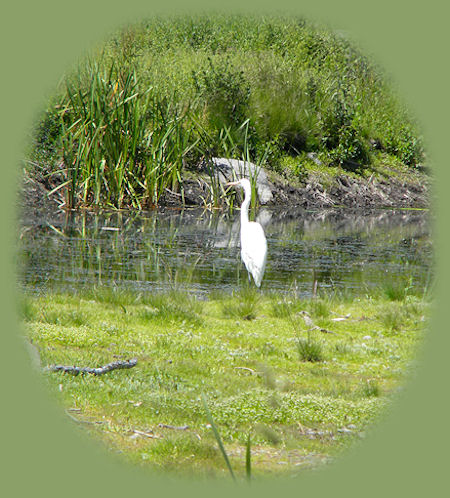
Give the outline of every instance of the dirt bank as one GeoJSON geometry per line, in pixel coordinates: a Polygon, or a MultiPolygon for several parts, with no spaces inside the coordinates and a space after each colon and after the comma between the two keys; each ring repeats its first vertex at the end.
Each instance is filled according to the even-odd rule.
{"type": "MultiPolygon", "coordinates": [[[[428,208],[430,199],[430,177],[424,173],[416,171],[407,177],[367,178],[359,178],[343,173],[327,179],[311,173],[301,184],[294,184],[274,175],[270,175],[273,198],[266,206],[304,207],[309,209],[335,207],[342,206],[356,208],[428,208]]],[[[28,177],[24,179],[20,200],[21,208],[28,211],[41,210],[52,210],[64,208],[64,189],[54,190],[62,180],[58,178],[41,178],[37,177],[28,177]]],[[[198,206],[204,206],[207,202],[209,195],[207,181],[203,178],[184,180],[184,202],[187,207],[198,206]]],[[[181,194],[167,190],[161,199],[160,206],[182,207],[182,199],[181,194]]]]}

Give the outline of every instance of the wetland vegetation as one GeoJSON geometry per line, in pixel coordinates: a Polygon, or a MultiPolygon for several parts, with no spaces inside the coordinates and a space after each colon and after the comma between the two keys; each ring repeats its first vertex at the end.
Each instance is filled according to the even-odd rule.
{"type": "Polygon", "coordinates": [[[154,18],[121,30],[79,63],[78,68],[65,75],[36,126],[26,165],[26,175],[43,183],[50,192],[60,194],[60,203],[69,208],[80,206],[141,207],[163,204],[169,192],[178,195],[180,204],[184,204],[184,186],[192,179],[203,178],[206,191],[193,202],[206,205],[222,205],[226,197],[215,181],[215,173],[211,168],[211,157],[237,158],[263,165],[278,179],[283,179],[292,186],[308,184],[313,177],[326,191],[338,175],[362,178],[424,182],[424,176],[416,178],[417,168],[425,161],[423,143],[419,128],[382,70],[342,35],[303,19],[259,16],[206,15],[195,17],[154,18]]]}
{"type": "Polygon", "coordinates": [[[239,225],[225,214],[194,212],[102,213],[72,213],[25,219],[20,238],[23,328],[41,363],[41,368],[54,364],[99,367],[118,360],[137,358],[137,366],[128,370],[116,370],[100,376],[44,372],[44,381],[72,420],[111,449],[148,470],[160,470],[199,477],[230,475],[211,427],[202,394],[237,479],[245,478],[248,437],[253,479],[269,475],[294,475],[329,461],[358,440],[379,419],[413,371],[416,354],[428,322],[430,307],[431,251],[425,212],[388,211],[362,215],[343,211],[271,213],[265,210],[269,258],[261,293],[248,287],[237,244],[239,225]]]}
{"type": "Polygon", "coordinates": [[[378,196],[378,205],[421,207],[427,204],[424,148],[419,128],[383,71],[342,35],[300,18],[220,15],[191,17],[154,18],[119,30],[63,77],[36,124],[25,164],[25,187],[35,191],[23,204],[18,241],[20,309],[25,335],[47,386],[73,423],[104,442],[106,447],[148,470],[171,472],[186,476],[254,478],[295,475],[329,461],[358,440],[385,411],[411,373],[431,310],[432,254],[427,211],[330,209],[326,211],[293,209],[299,198],[362,207],[378,196]],[[238,251],[239,225],[233,209],[236,199],[221,186],[212,159],[219,157],[242,159],[264,167],[275,187],[284,186],[285,192],[275,192],[275,205],[257,210],[268,239],[269,257],[261,293],[250,287],[238,251]],[[137,366],[99,376],[49,371],[43,367],[56,364],[95,367],[136,357],[137,366]],[[190,203],[207,209],[152,209],[169,204],[171,198],[178,208],[190,203]],[[48,197],[57,203],[43,205],[48,197]]]}
{"type": "Polygon", "coordinates": [[[429,297],[404,288],[393,291],[387,288],[356,299],[324,295],[315,299],[299,299],[294,295],[271,293],[263,295],[245,288],[230,295],[216,292],[207,300],[202,301],[184,292],[149,294],[97,288],[75,294],[50,293],[42,296],[28,296],[22,304],[26,335],[39,352],[43,366],[53,364],[100,366],[117,359],[138,358],[138,365],[132,369],[115,371],[101,377],[48,372],[44,374],[45,382],[71,418],[114,451],[148,469],[169,471],[197,477],[228,476],[228,471],[212,432],[201,396],[204,396],[237,478],[244,478],[247,437],[251,440],[252,477],[272,475],[293,475],[330,461],[344,449],[362,437],[396,395],[410,373],[428,320],[429,297]],[[304,319],[305,311],[316,328],[304,319]]]}

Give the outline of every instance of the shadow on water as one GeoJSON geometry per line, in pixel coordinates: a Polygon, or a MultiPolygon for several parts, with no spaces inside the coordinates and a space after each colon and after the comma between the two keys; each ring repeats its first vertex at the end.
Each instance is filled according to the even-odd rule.
{"type": "MultiPolygon", "coordinates": [[[[193,209],[181,211],[167,210],[135,213],[125,212],[100,213],[78,212],[23,216],[19,247],[20,283],[27,291],[74,290],[96,286],[112,286],[141,291],[162,291],[177,288],[203,294],[213,290],[232,291],[248,278],[239,255],[239,216],[193,209]]],[[[269,257],[263,284],[265,290],[285,291],[293,288],[301,295],[311,295],[314,280],[318,281],[319,288],[337,290],[360,294],[387,281],[408,280],[419,288],[426,285],[433,264],[428,212],[420,211],[386,210],[361,211],[338,209],[317,211],[265,209],[259,211],[257,219],[265,228],[269,249],[269,257]]]]}

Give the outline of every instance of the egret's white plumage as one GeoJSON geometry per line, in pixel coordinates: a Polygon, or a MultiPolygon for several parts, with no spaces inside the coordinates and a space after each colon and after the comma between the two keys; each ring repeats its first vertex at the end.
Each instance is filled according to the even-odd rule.
{"type": "Polygon", "coordinates": [[[244,200],[241,206],[241,229],[240,233],[241,247],[241,258],[249,274],[249,279],[251,274],[257,287],[260,287],[265,269],[267,257],[267,243],[263,228],[258,222],[249,221],[248,210],[251,199],[251,185],[248,179],[243,178],[237,182],[233,182],[228,185],[238,185],[242,187],[245,193],[244,200]]]}

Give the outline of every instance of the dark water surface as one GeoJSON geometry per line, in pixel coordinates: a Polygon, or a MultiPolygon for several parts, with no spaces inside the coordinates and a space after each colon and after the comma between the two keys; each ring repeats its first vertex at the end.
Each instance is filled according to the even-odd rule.
{"type": "MultiPolygon", "coordinates": [[[[82,212],[59,213],[52,215],[25,214],[22,221],[19,249],[20,283],[27,291],[44,292],[59,289],[72,291],[99,286],[114,286],[142,291],[161,291],[176,288],[187,289],[200,294],[215,290],[232,291],[247,280],[245,269],[240,261],[239,234],[240,225],[238,212],[233,216],[196,210],[165,210],[138,213],[120,212],[97,214],[82,212]]],[[[257,220],[264,226],[268,241],[269,255],[262,289],[286,291],[295,288],[301,295],[310,296],[315,278],[322,290],[344,290],[361,295],[373,286],[402,283],[422,289],[429,283],[432,263],[432,252],[429,223],[429,213],[425,211],[375,210],[368,212],[340,209],[318,211],[265,209],[259,209],[257,220]]]]}

